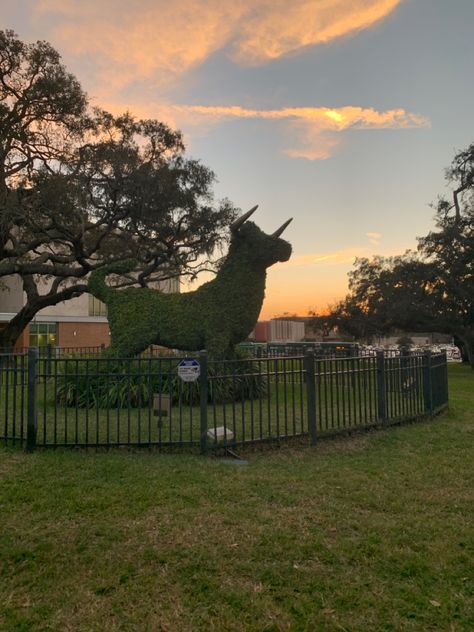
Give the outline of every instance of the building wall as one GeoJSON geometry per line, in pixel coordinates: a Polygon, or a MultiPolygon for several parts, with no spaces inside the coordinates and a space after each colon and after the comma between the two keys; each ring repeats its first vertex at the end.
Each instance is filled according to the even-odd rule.
{"type": "MultiPolygon", "coordinates": [[[[27,327],[22,333],[16,342],[14,346],[15,349],[18,350],[28,346],[29,335],[29,331],[27,327]]],[[[0,329],[2,329],[6,327],[6,323],[1,323],[0,321],[0,329]]]]}
{"type": "Polygon", "coordinates": [[[297,342],[303,340],[305,335],[305,326],[304,322],[281,319],[273,319],[269,321],[258,321],[255,326],[249,337],[257,342],[297,342]]]}
{"type": "MultiPolygon", "coordinates": [[[[85,293],[80,296],[69,300],[61,302],[56,305],[45,308],[38,313],[38,316],[89,317],[89,294],[85,293]]],[[[2,280],[8,289],[0,290],[0,313],[5,312],[17,313],[24,304],[24,297],[22,289],[21,280],[18,275],[12,275],[2,280]]],[[[179,279],[171,279],[157,285],[157,288],[164,292],[179,292],[179,279]]]]}
{"type": "Polygon", "coordinates": [[[255,326],[254,329],[249,336],[250,340],[254,340],[257,342],[268,342],[268,321],[258,321],[255,326]]]}
{"type": "Polygon", "coordinates": [[[81,347],[98,346],[102,345],[109,346],[110,342],[109,329],[108,323],[88,322],[58,322],[57,347],[81,347]]]}
{"type": "Polygon", "coordinates": [[[295,342],[303,340],[305,333],[305,326],[303,322],[279,319],[272,319],[269,323],[269,341],[295,342]]]}
{"type": "MultiPolygon", "coordinates": [[[[102,315],[92,315],[89,302],[91,297],[87,292],[78,297],[41,310],[35,317],[33,323],[56,323],[56,347],[84,347],[105,345],[110,346],[109,328],[106,317],[102,315]]],[[[23,307],[25,301],[20,278],[16,274],[1,280],[7,288],[0,288],[0,328],[5,327],[7,322],[23,307]]],[[[157,285],[157,289],[166,292],[179,292],[180,288],[179,279],[171,279],[157,285]]],[[[17,349],[29,346],[30,330],[27,326],[15,345],[17,349]]]]}
{"type": "Polygon", "coordinates": [[[46,316],[72,316],[85,317],[89,315],[89,294],[82,294],[81,296],[65,301],[61,302],[56,305],[48,307],[40,311],[37,315],[46,316]]]}
{"type": "Polygon", "coordinates": [[[23,305],[23,291],[20,277],[17,275],[5,276],[0,280],[1,284],[0,289],[0,313],[7,312],[17,313],[23,305]]]}
{"type": "MultiPolygon", "coordinates": [[[[23,307],[25,299],[20,276],[16,275],[12,275],[2,279],[2,283],[7,287],[0,289],[0,313],[11,313],[15,314],[23,307]]],[[[88,316],[88,295],[85,294],[77,298],[72,299],[44,309],[39,312],[40,316],[59,315],[69,316],[73,315],[80,316],[88,316]]]]}

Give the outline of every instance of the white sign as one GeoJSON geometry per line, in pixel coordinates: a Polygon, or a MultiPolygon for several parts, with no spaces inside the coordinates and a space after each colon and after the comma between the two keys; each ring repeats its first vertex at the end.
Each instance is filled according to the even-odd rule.
{"type": "Polygon", "coordinates": [[[180,378],[185,382],[193,382],[197,380],[200,374],[200,365],[198,361],[194,359],[183,359],[178,365],[177,371],[180,378]]]}

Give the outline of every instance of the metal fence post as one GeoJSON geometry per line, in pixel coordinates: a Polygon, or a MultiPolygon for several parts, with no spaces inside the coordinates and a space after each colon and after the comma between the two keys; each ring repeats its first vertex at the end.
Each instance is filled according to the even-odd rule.
{"type": "Polygon", "coordinates": [[[377,389],[377,420],[386,423],[387,417],[386,395],[385,374],[385,359],[383,351],[376,351],[376,356],[377,389]]]}
{"type": "Polygon", "coordinates": [[[27,385],[27,426],[26,449],[29,452],[33,451],[36,446],[37,424],[37,374],[38,348],[34,347],[28,349],[28,362],[27,385]]]}
{"type": "Polygon", "coordinates": [[[207,454],[207,442],[208,420],[207,418],[208,390],[208,359],[206,350],[199,351],[200,369],[200,446],[201,454],[207,454]]]}
{"type": "Polygon", "coordinates": [[[424,410],[426,412],[433,413],[433,404],[432,381],[432,366],[431,368],[432,361],[431,352],[429,349],[424,355],[425,362],[423,368],[423,388],[424,410]]]}
{"type": "Polygon", "coordinates": [[[447,353],[448,352],[444,351],[444,364],[443,368],[444,382],[444,398],[443,402],[444,404],[448,404],[449,400],[449,393],[448,374],[447,357],[447,353]]]}
{"type": "Polygon", "coordinates": [[[356,361],[354,358],[359,355],[356,350],[352,348],[349,348],[348,353],[343,355],[350,358],[348,364],[350,368],[351,380],[351,386],[354,392],[356,391],[356,370],[355,372],[356,365],[356,361]]]}
{"type": "Polygon", "coordinates": [[[316,422],[316,395],[315,384],[314,351],[311,349],[306,349],[304,357],[304,365],[306,384],[307,414],[308,418],[308,428],[311,440],[311,444],[315,445],[317,441],[316,422]]]}
{"type": "Polygon", "coordinates": [[[46,354],[45,371],[46,375],[51,376],[52,370],[52,345],[48,342],[46,349],[46,354]]]}
{"type": "Polygon", "coordinates": [[[403,347],[400,352],[400,381],[402,385],[406,383],[409,378],[409,361],[410,353],[409,348],[403,347]]]}

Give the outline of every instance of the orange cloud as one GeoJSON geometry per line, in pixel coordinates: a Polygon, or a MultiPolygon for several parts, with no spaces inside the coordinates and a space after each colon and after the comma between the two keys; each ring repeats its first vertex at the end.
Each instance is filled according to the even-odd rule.
{"type": "Polygon", "coordinates": [[[284,150],[285,154],[293,158],[304,158],[310,160],[320,160],[330,158],[341,141],[341,133],[348,129],[402,129],[427,127],[431,124],[427,118],[400,108],[380,112],[370,108],[363,108],[355,106],[347,106],[339,108],[317,107],[291,107],[267,110],[250,109],[239,106],[226,106],[176,105],[162,101],[152,101],[145,105],[126,100],[122,97],[119,101],[107,100],[101,101],[100,105],[112,112],[118,114],[128,109],[138,117],[149,118],[157,118],[166,121],[171,127],[185,129],[187,141],[196,134],[200,136],[208,134],[215,125],[230,119],[259,119],[285,122],[283,134],[290,139],[293,147],[284,150]]]}
{"type": "Polygon", "coordinates": [[[285,151],[289,157],[318,160],[330,157],[341,140],[335,133],[351,128],[402,128],[427,125],[424,118],[400,108],[383,112],[354,106],[340,108],[300,107],[261,111],[236,106],[220,107],[200,106],[176,107],[169,103],[167,92],[178,86],[182,78],[217,52],[228,55],[236,63],[243,65],[263,64],[283,56],[296,53],[309,46],[320,45],[371,27],[391,14],[404,0],[240,0],[133,0],[32,0],[34,15],[41,29],[65,55],[68,66],[74,69],[77,63],[86,64],[89,78],[86,86],[95,103],[116,112],[126,109],[150,117],[160,117],[171,125],[183,127],[189,133],[203,135],[217,120],[229,118],[258,118],[287,121],[284,129],[292,141],[285,151]],[[195,116],[201,116],[201,126],[195,125],[195,116]]]}
{"type": "Polygon", "coordinates": [[[403,0],[294,0],[290,3],[285,0],[179,0],[172,2],[168,0],[80,0],[36,0],[35,15],[50,30],[49,37],[68,53],[93,56],[97,68],[96,86],[115,90],[134,81],[152,78],[158,86],[168,85],[220,49],[228,48],[232,59],[237,63],[249,65],[263,63],[311,45],[326,43],[336,38],[368,28],[391,13],[403,0]],[[49,25],[54,17],[54,27],[49,25]]]}
{"type": "Polygon", "coordinates": [[[265,110],[250,109],[239,106],[175,106],[175,112],[188,114],[188,125],[191,121],[189,117],[194,115],[198,118],[216,121],[239,118],[244,119],[263,119],[287,122],[287,136],[291,137],[293,147],[286,149],[284,153],[291,157],[312,160],[326,159],[332,155],[340,140],[337,135],[347,129],[404,129],[430,126],[429,120],[421,115],[408,112],[402,108],[398,108],[380,112],[373,109],[354,106],[347,106],[339,108],[317,107],[291,107],[279,109],[265,110]]]}
{"type": "Polygon", "coordinates": [[[347,106],[340,108],[314,107],[291,107],[274,110],[261,110],[244,108],[239,106],[197,106],[175,106],[176,110],[180,110],[212,117],[217,119],[230,118],[256,118],[276,120],[280,119],[301,120],[308,122],[317,123],[320,128],[336,131],[340,131],[350,127],[370,129],[395,128],[404,128],[424,126],[429,124],[428,120],[420,115],[408,113],[401,108],[379,112],[371,108],[363,108],[355,106],[347,106]]]}
{"type": "Polygon", "coordinates": [[[242,23],[242,30],[233,54],[234,59],[245,64],[259,64],[301,49],[308,46],[327,42],[371,26],[388,15],[400,4],[402,0],[317,0],[294,0],[290,3],[286,0],[271,0],[271,2],[259,2],[255,3],[260,9],[251,14],[248,20],[242,23]]]}
{"type": "Polygon", "coordinates": [[[54,15],[57,26],[53,27],[51,34],[54,43],[69,54],[94,58],[95,71],[93,92],[100,97],[116,95],[118,91],[135,82],[146,80],[154,87],[162,89],[174,84],[183,74],[204,61],[231,38],[233,29],[244,9],[234,3],[209,0],[202,2],[195,0],[184,0],[172,3],[162,0],[138,0],[134,2],[115,0],[39,0],[36,6],[36,18],[54,15]]]}

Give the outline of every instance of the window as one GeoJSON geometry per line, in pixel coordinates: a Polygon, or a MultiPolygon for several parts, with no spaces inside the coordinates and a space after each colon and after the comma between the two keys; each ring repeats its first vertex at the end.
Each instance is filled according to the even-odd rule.
{"type": "Polygon", "coordinates": [[[56,336],[57,330],[56,323],[36,323],[30,324],[29,333],[29,347],[45,347],[48,345],[56,346],[56,336]]]}
{"type": "Polygon", "coordinates": [[[107,308],[105,304],[94,296],[89,293],[89,316],[107,316],[107,308]]]}

